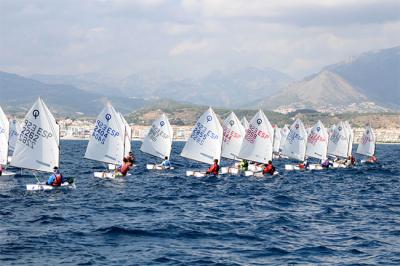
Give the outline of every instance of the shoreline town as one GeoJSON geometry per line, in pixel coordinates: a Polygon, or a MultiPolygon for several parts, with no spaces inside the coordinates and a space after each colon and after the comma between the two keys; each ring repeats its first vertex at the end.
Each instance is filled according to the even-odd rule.
{"type": "MultiPolygon", "coordinates": [[[[88,140],[90,136],[93,129],[93,120],[77,120],[65,119],[58,122],[60,126],[61,135],[61,139],[66,140],[88,140]]],[[[376,135],[378,144],[400,144],[400,128],[374,128],[374,132],[376,135]]],[[[180,126],[172,125],[173,131],[173,141],[186,141],[190,136],[193,125],[185,126],[180,126]]],[[[148,132],[150,125],[148,126],[130,124],[132,131],[132,140],[142,140],[148,132]]],[[[364,128],[353,128],[355,134],[353,143],[358,143],[364,131],[364,128]]]]}

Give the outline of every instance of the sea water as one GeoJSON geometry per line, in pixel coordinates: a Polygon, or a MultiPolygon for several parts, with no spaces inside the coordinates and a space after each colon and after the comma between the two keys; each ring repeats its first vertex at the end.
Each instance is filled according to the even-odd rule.
{"type": "MultiPolygon", "coordinates": [[[[132,143],[137,159],[137,167],[131,170],[132,175],[126,178],[107,180],[93,178],[93,171],[104,170],[105,164],[83,159],[87,141],[62,141],[61,167],[64,175],[75,177],[77,190],[64,190],[27,192],[25,185],[36,181],[29,171],[20,172],[14,177],[0,177],[0,265],[54,265],[58,264],[91,265],[268,265],[306,264],[347,265],[353,264],[400,265],[400,145],[377,145],[377,153],[380,163],[375,165],[360,165],[352,169],[340,169],[310,172],[284,172],[284,165],[288,160],[276,160],[275,164],[280,172],[279,176],[261,178],[237,176],[229,176],[198,178],[185,176],[185,169],[205,169],[209,166],[179,157],[184,143],[174,143],[171,158],[175,171],[146,171],[145,163],[156,163],[161,161],[138,151],[140,142],[132,143]]],[[[47,177],[42,173],[39,177],[43,182],[47,177]]],[[[222,162],[227,166],[231,161],[222,162]]]]}

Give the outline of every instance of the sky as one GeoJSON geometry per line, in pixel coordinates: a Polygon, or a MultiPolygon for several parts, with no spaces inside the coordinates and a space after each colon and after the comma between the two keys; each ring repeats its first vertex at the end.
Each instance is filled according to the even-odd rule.
{"type": "Polygon", "coordinates": [[[278,1],[256,0],[109,0],[0,0],[0,70],[25,75],[38,73],[47,74],[73,74],[98,73],[122,77],[138,71],[168,71],[182,77],[191,77],[204,75],[214,70],[238,69],[244,67],[270,67],[297,78],[318,72],[323,66],[341,61],[366,51],[392,47],[400,44],[400,0],[282,0],[278,1]]]}

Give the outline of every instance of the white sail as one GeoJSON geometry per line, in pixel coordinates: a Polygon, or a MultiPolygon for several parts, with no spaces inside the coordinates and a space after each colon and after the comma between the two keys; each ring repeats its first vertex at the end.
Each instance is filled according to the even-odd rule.
{"type": "Polygon", "coordinates": [[[57,124],[55,119],[41,98],[39,98],[28,112],[25,117],[20,134],[16,143],[14,153],[10,165],[15,167],[35,170],[47,172],[52,172],[55,166],[59,167],[59,125],[57,124]]]}
{"type": "Polygon", "coordinates": [[[345,125],[347,129],[349,135],[349,139],[348,150],[347,155],[350,156],[352,155],[352,150],[354,137],[354,133],[348,121],[345,121],[345,125]]]}
{"type": "Polygon", "coordinates": [[[9,146],[8,148],[9,152],[9,156],[11,156],[13,154],[18,137],[21,130],[21,126],[17,120],[13,119],[14,120],[10,120],[9,127],[9,137],[8,142],[9,146]]]}
{"type": "Polygon", "coordinates": [[[121,113],[119,113],[123,125],[123,129],[124,135],[123,133],[124,141],[124,156],[128,156],[131,151],[131,147],[132,131],[130,126],[125,119],[121,113]]]}
{"type": "Polygon", "coordinates": [[[223,134],[222,151],[221,156],[225,158],[232,159],[238,159],[238,155],[242,144],[245,133],[245,129],[233,111],[224,121],[223,126],[223,134]]]}
{"type": "Polygon", "coordinates": [[[187,141],[181,153],[181,156],[191,159],[210,164],[213,163],[213,159],[220,159],[223,133],[223,130],[219,122],[217,117],[211,107],[197,120],[196,124],[192,130],[192,134],[187,141]]]}
{"type": "Polygon", "coordinates": [[[371,156],[375,154],[375,148],[376,138],[374,133],[370,125],[366,126],[366,127],[356,151],[359,155],[360,154],[367,156],[371,156]]]}
{"type": "Polygon", "coordinates": [[[290,131],[287,125],[284,125],[283,129],[282,127],[280,134],[281,132],[281,139],[279,147],[280,152],[281,151],[283,147],[286,140],[287,136],[288,135],[290,131]]]}
{"type": "Polygon", "coordinates": [[[151,155],[164,159],[165,156],[170,156],[171,149],[172,145],[173,134],[173,130],[166,115],[162,114],[159,118],[152,123],[152,125],[142,143],[140,150],[151,155]]]}
{"type": "Polygon", "coordinates": [[[124,154],[124,137],[123,133],[125,128],[119,115],[109,102],[98,116],[96,120],[86,151],[84,158],[117,165],[121,164],[124,154]]]}
{"type": "Polygon", "coordinates": [[[9,132],[9,122],[6,116],[1,107],[0,108],[0,165],[4,165],[7,164],[8,158],[8,150],[9,132]]]}
{"type": "Polygon", "coordinates": [[[330,155],[337,156],[345,158],[347,158],[349,139],[348,133],[343,122],[339,122],[339,124],[333,128],[333,130],[331,134],[330,135],[328,143],[328,154],[330,155]]]}
{"type": "Polygon", "coordinates": [[[268,119],[265,115],[261,109],[255,115],[250,121],[239,153],[240,158],[256,162],[263,163],[268,163],[269,160],[272,160],[273,137],[274,131],[268,119]]]}
{"type": "Polygon", "coordinates": [[[305,128],[301,120],[300,119],[296,119],[296,121],[291,125],[289,129],[289,133],[286,138],[286,140],[282,148],[282,153],[290,158],[296,159],[302,161],[303,161],[305,157],[307,138],[307,133],[305,128]]]}
{"type": "Polygon", "coordinates": [[[274,152],[278,153],[280,150],[280,145],[282,137],[281,133],[281,129],[277,126],[275,128],[274,126],[274,131],[273,148],[273,152],[274,152]]]}
{"type": "Polygon", "coordinates": [[[307,139],[306,154],[306,156],[322,160],[325,160],[327,157],[328,135],[327,131],[321,121],[318,121],[311,129],[307,139]]]}
{"type": "Polygon", "coordinates": [[[242,124],[244,129],[246,130],[248,128],[249,124],[249,123],[245,116],[243,118],[242,116],[241,123],[242,124]]]}

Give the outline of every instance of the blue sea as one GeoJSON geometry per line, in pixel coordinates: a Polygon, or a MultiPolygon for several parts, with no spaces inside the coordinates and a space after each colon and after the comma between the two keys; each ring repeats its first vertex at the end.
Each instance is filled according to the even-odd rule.
{"type": "MultiPolygon", "coordinates": [[[[87,141],[62,141],[61,167],[64,175],[75,177],[77,188],[73,190],[27,192],[24,184],[36,182],[28,170],[14,177],[0,177],[0,265],[238,265],[400,265],[400,145],[377,145],[377,152],[380,163],[375,165],[360,165],[352,169],[342,169],[313,172],[284,172],[283,167],[288,161],[276,159],[275,164],[280,172],[279,176],[261,178],[236,176],[197,178],[185,176],[185,169],[190,168],[204,169],[209,166],[179,157],[183,143],[174,143],[172,157],[176,170],[167,172],[146,171],[145,164],[159,161],[139,151],[140,142],[132,143],[138,162],[130,177],[113,180],[96,179],[92,175],[93,171],[105,169],[103,164],[83,159],[87,141]]],[[[39,177],[44,181],[47,175],[43,174],[39,177]]],[[[224,161],[225,165],[233,163],[224,161]]]]}

